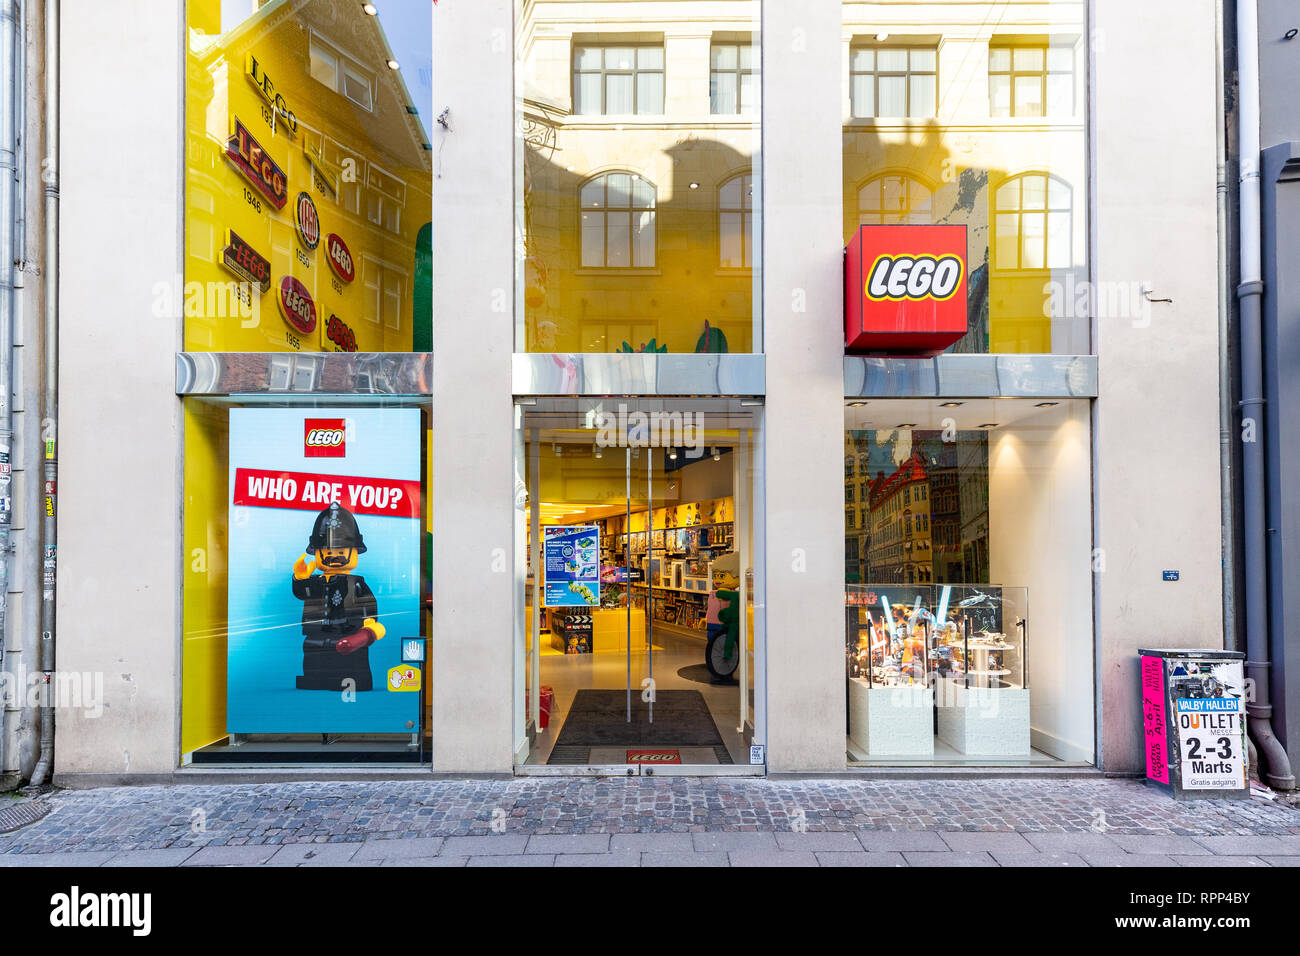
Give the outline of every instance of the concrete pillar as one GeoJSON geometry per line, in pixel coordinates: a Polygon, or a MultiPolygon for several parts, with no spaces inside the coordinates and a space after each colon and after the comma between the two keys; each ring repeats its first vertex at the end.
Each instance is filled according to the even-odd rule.
{"type": "Polygon", "coordinates": [[[513,343],[514,166],[513,7],[511,0],[479,0],[441,5],[434,9],[434,61],[437,72],[435,112],[447,108],[450,131],[434,124],[433,240],[434,366],[432,479],[433,549],[433,613],[431,691],[434,770],[441,772],[509,772],[512,766],[511,713],[515,596],[513,584],[513,410],[510,390],[513,343]]]}
{"type": "MultiPolygon", "coordinates": [[[[181,404],[175,397],[175,354],[181,343],[183,40],[183,5],[160,5],[138,0],[64,3],[61,25],[61,110],[60,371],[57,608],[57,666],[103,681],[103,713],[72,706],[56,711],[56,777],[71,773],[170,773],[179,760],[181,505],[181,404]],[[171,306],[159,317],[155,301],[170,292],[171,306]]],[[[27,611],[37,613],[38,593],[27,611]]]]}
{"type": "Polygon", "coordinates": [[[771,771],[841,769],[845,768],[844,623],[842,238],[841,9],[840,0],[810,0],[801,4],[765,3],[763,25],[763,122],[764,346],[767,376],[765,455],[766,494],[768,757],[771,771]]]}
{"type": "MultiPolygon", "coordinates": [[[[1218,275],[1215,148],[1216,123],[1214,0],[1097,0],[1094,7],[1092,93],[1094,272],[1103,292],[1149,282],[1152,297],[1174,300],[1151,305],[1149,318],[1099,315],[1095,330],[1101,382],[1094,418],[1097,628],[1100,681],[1100,766],[1109,771],[1137,771],[1144,768],[1137,651],[1140,646],[1222,647],[1217,290],[1218,275]],[[1177,584],[1161,580],[1165,569],[1181,572],[1177,584]]],[[[1101,294],[1098,301],[1128,301],[1128,296],[1101,294]]]]}

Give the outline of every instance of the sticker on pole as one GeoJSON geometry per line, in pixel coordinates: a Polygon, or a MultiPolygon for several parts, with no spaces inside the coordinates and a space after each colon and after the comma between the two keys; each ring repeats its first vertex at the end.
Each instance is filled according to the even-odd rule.
{"type": "Polygon", "coordinates": [[[1246,788],[1245,712],[1241,663],[1234,661],[1211,666],[1206,663],[1200,666],[1178,667],[1169,677],[1170,694],[1173,698],[1183,790],[1242,789],[1246,788]]]}

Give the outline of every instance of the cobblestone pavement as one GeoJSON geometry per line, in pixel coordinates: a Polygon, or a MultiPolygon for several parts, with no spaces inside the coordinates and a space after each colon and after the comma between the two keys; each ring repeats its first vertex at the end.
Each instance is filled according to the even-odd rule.
{"type": "Polygon", "coordinates": [[[1300,809],[1262,799],[1181,804],[1136,780],[777,780],[746,778],[550,778],[504,780],[325,782],[116,788],[56,792],[46,797],[53,810],[45,819],[0,837],[0,866],[49,865],[775,865],[1191,865],[1300,865],[1300,809]]]}

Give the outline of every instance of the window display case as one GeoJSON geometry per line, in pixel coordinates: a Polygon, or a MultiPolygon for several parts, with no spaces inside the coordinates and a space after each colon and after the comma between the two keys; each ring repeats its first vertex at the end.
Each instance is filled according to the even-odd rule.
{"type": "Polygon", "coordinates": [[[849,745],[871,756],[933,755],[935,737],[961,754],[984,756],[1026,756],[1030,753],[1027,589],[981,585],[849,585],[846,592],[846,664],[849,745]]]}

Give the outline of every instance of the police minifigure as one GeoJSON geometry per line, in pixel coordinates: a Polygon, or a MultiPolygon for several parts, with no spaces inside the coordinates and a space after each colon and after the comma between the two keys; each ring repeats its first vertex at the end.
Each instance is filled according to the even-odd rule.
{"type": "Polygon", "coordinates": [[[347,690],[368,691],[373,687],[367,648],[385,635],[385,627],[377,621],[377,601],[362,576],[350,573],[366,548],[353,514],[335,502],[317,515],[306,552],[294,563],[292,587],[294,596],[303,601],[303,674],[296,679],[297,689],[341,691],[347,690]]]}

